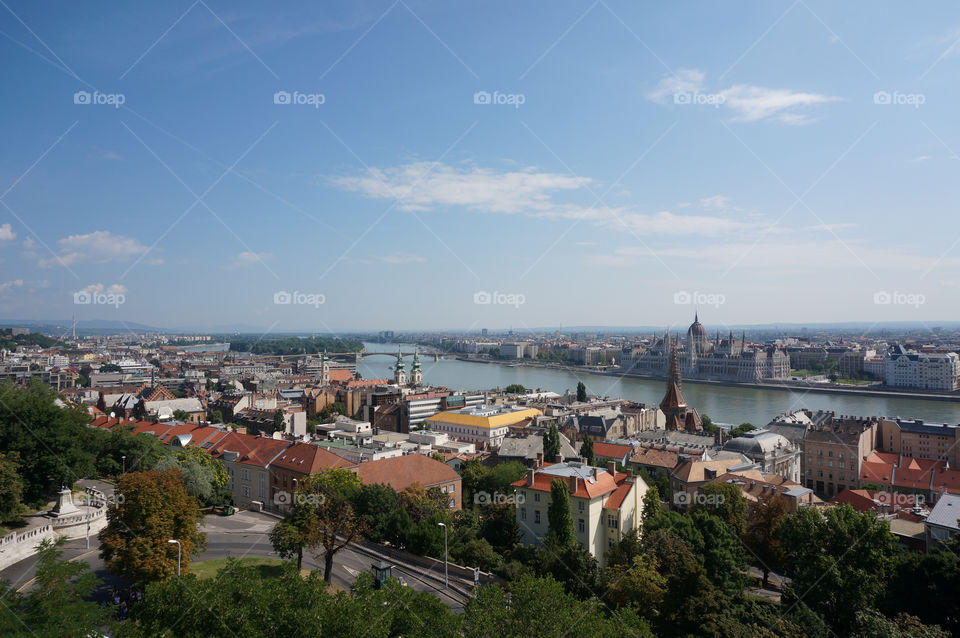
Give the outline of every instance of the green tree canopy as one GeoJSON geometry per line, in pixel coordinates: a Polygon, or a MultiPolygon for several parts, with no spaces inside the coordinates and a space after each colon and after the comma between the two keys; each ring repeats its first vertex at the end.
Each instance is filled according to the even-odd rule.
{"type": "Polygon", "coordinates": [[[576,390],[577,402],[586,402],[588,398],[586,386],[582,381],[578,381],[576,390]]]}
{"type": "Polygon", "coordinates": [[[202,518],[196,499],[188,493],[177,470],[169,469],[162,472],[154,471],[128,473],[121,476],[116,487],[116,503],[108,507],[106,528],[100,532],[100,556],[111,571],[137,583],[153,582],[177,573],[177,547],[167,542],[172,539],[180,540],[182,569],[184,573],[188,572],[191,555],[199,555],[206,545],[206,535],[197,530],[202,518]]]}

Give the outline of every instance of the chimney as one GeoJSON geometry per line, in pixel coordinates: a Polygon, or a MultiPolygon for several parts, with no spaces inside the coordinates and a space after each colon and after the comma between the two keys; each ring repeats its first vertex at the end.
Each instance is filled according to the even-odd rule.
{"type": "Polygon", "coordinates": [[[616,474],[616,465],[617,465],[615,461],[608,461],[607,464],[607,471],[613,476],[617,475],[616,474]]]}
{"type": "Polygon", "coordinates": [[[541,452],[536,453],[535,467],[539,468],[542,467],[544,461],[544,457],[542,452],[541,452]]]}
{"type": "Polygon", "coordinates": [[[563,460],[561,455],[560,454],[556,454],[558,455],[555,455],[554,462],[557,463],[561,463],[562,461],[563,460]]]}
{"type": "Polygon", "coordinates": [[[570,494],[575,494],[577,490],[577,477],[572,475],[568,477],[568,486],[570,494]]]}
{"type": "Polygon", "coordinates": [[[536,473],[536,469],[528,469],[527,476],[527,486],[533,486],[535,478],[536,473]]]}

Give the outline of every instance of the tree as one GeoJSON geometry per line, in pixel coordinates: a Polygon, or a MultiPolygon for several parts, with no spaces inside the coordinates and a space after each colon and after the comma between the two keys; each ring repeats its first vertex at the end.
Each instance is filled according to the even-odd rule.
{"type": "Polygon", "coordinates": [[[173,412],[173,417],[175,421],[184,422],[184,423],[188,422],[190,418],[190,414],[183,410],[178,409],[173,412]]]}
{"type": "Polygon", "coordinates": [[[643,525],[646,525],[647,521],[653,519],[662,513],[662,506],[659,491],[656,485],[650,485],[642,498],[642,511],[641,518],[643,525]]]}
{"type": "Polygon", "coordinates": [[[660,572],[655,558],[647,553],[634,556],[629,564],[609,566],[605,572],[607,591],[605,599],[617,606],[635,605],[647,618],[656,616],[666,593],[666,579],[660,572]]]}
{"type": "Polygon", "coordinates": [[[520,384],[515,383],[509,385],[505,387],[505,392],[509,394],[523,394],[527,392],[527,390],[524,386],[520,384]]]}
{"type": "Polygon", "coordinates": [[[311,508],[302,506],[295,506],[290,515],[275,524],[269,535],[270,541],[273,548],[283,559],[288,560],[295,558],[298,571],[302,568],[303,551],[308,542],[312,523],[311,508]]]}
{"type": "Polygon", "coordinates": [[[214,409],[210,409],[207,414],[207,418],[208,422],[213,423],[223,423],[224,421],[221,411],[214,409]]]}
{"type": "Polygon", "coordinates": [[[138,421],[146,419],[147,413],[146,403],[142,398],[136,401],[132,410],[132,416],[138,421]]]}
{"type": "Polygon", "coordinates": [[[588,398],[587,394],[587,390],[585,385],[582,381],[578,381],[576,392],[578,402],[586,402],[588,398]]]}
{"type": "Polygon", "coordinates": [[[766,588],[768,584],[769,574],[771,570],[780,568],[783,561],[783,554],[777,534],[777,529],[789,511],[789,505],[783,495],[778,494],[750,504],[748,512],[748,520],[743,538],[746,545],[752,553],[756,565],[763,573],[762,587],[766,588]]]}
{"type": "Polygon", "coordinates": [[[350,470],[342,468],[334,468],[304,479],[297,490],[295,497],[313,510],[310,514],[311,527],[307,536],[307,546],[313,549],[322,549],[324,556],[324,580],[329,583],[333,567],[333,561],[336,553],[361,536],[364,527],[363,520],[356,512],[351,501],[360,485],[359,478],[350,470]]]}
{"type": "Polygon", "coordinates": [[[892,620],[873,610],[868,610],[856,613],[855,628],[851,636],[857,638],[949,638],[953,635],[936,625],[931,626],[923,624],[919,618],[902,613],[892,620]]]}
{"type": "Polygon", "coordinates": [[[282,432],[286,430],[286,419],[283,410],[278,408],[274,413],[273,419],[273,423],[272,427],[274,432],[282,432]]]}
{"type": "Polygon", "coordinates": [[[701,415],[701,421],[702,427],[704,432],[708,434],[716,434],[719,428],[713,423],[712,418],[705,413],[701,415]]]}
{"type": "Polygon", "coordinates": [[[0,450],[6,453],[18,452],[21,467],[30,469],[22,474],[24,502],[29,505],[41,507],[54,495],[61,485],[71,485],[80,477],[94,475],[96,454],[90,449],[97,436],[95,429],[87,427],[90,415],[84,410],[59,407],[55,402],[59,396],[54,390],[37,379],[31,379],[27,385],[19,387],[7,381],[0,381],[0,450]]]}
{"type": "Polygon", "coordinates": [[[178,469],[182,480],[188,492],[205,504],[215,504],[219,502],[221,493],[228,483],[230,479],[221,460],[213,458],[196,446],[181,449],[174,454],[163,458],[158,462],[155,469],[161,471],[172,468],[178,469]]]}
{"type": "Polygon", "coordinates": [[[785,588],[784,599],[788,604],[800,598],[815,611],[821,614],[834,631],[842,635],[849,634],[854,624],[856,612],[874,608],[880,600],[892,572],[895,543],[887,522],[879,519],[872,512],[858,513],[846,504],[821,513],[810,508],[803,508],[783,519],[777,532],[784,555],[787,574],[793,581],[785,588]]]}
{"type": "Polygon", "coordinates": [[[580,448],[580,456],[584,458],[588,466],[593,466],[595,461],[593,441],[589,435],[584,435],[584,439],[580,448]]]}
{"type": "Polygon", "coordinates": [[[185,572],[189,570],[191,555],[199,555],[206,545],[206,535],[197,530],[202,519],[196,499],[188,494],[178,471],[170,469],[162,472],[154,471],[128,473],[121,476],[116,489],[116,503],[108,506],[106,527],[100,534],[101,547],[100,555],[109,570],[134,582],[145,583],[160,580],[177,572],[177,547],[167,541],[173,539],[180,541],[182,567],[185,572]]]}
{"type": "Polygon", "coordinates": [[[122,372],[123,370],[119,365],[111,363],[105,363],[100,366],[99,372],[103,373],[116,372],[122,372]]]}
{"type": "Polygon", "coordinates": [[[745,528],[748,503],[739,487],[731,483],[714,482],[704,485],[699,490],[698,498],[692,509],[703,509],[719,517],[722,521],[731,526],[734,535],[740,536],[745,528]]]}
{"type": "Polygon", "coordinates": [[[107,413],[107,409],[103,392],[101,391],[99,394],[96,406],[98,410],[105,414],[107,413]]]}
{"type": "Polygon", "coordinates": [[[543,454],[545,462],[551,463],[555,461],[556,457],[560,455],[560,451],[561,445],[559,435],[556,424],[551,424],[549,428],[543,432],[543,454]]]}
{"type": "Polygon", "coordinates": [[[955,534],[950,539],[939,544],[930,553],[919,555],[909,552],[901,552],[897,557],[893,576],[888,584],[882,611],[891,616],[901,612],[919,617],[924,623],[935,623],[956,635],[960,635],[960,616],[957,612],[956,592],[960,590],[960,534],[955,534]]]}
{"type": "Polygon", "coordinates": [[[400,506],[400,500],[398,495],[389,485],[377,484],[364,484],[356,492],[352,500],[355,511],[363,520],[365,529],[365,536],[373,542],[380,543],[390,540],[391,520],[395,512],[400,506]]]}
{"type": "Polygon", "coordinates": [[[748,432],[756,429],[756,427],[749,422],[745,422],[731,429],[729,433],[730,438],[734,438],[742,436],[748,432]]]}
{"type": "Polygon", "coordinates": [[[19,521],[23,512],[22,496],[23,492],[23,481],[19,473],[20,465],[18,452],[12,452],[7,454],[0,453],[0,523],[6,523],[19,521]]]}
{"type": "Polygon", "coordinates": [[[40,543],[38,551],[34,585],[26,596],[22,597],[13,590],[3,591],[3,603],[0,607],[0,635],[6,636],[69,637],[84,638],[99,634],[95,629],[106,625],[107,612],[88,598],[99,582],[85,561],[66,561],[60,548],[65,541],[61,539],[55,543],[45,540],[40,543]]]}
{"type": "Polygon", "coordinates": [[[557,548],[561,548],[570,545],[575,542],[574,527],[570,504],[568,483],[564,479],[556,478],[551,481],[551,501],[547,511],[548,525],[547,541],[557,548]]]}

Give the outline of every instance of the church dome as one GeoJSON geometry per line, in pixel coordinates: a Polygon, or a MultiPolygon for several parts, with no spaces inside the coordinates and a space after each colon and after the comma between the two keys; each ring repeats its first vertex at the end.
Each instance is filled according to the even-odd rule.
{"type": "Polygon", "coordinates": [[[742,436],[730,439],[722,447],[723,451],[738,452],[750,457],[754,457],[777,452],[780,448],[785,450],[791,447],[789,440],[782,436],[764,429],[760,429],[747,432],[742,436]]]}
{"type": "Polygon", "coordinates": [[[688,329],[688,334],[694,337],[700,337],[705,339],[707,335],[705,328],[702,323],[699,322],[698,318],[695,314],[695,320],[688,329]]]}

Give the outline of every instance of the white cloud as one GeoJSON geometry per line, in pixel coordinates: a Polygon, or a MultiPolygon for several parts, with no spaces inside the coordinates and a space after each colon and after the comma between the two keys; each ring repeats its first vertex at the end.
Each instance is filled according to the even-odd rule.
{"type": "Polygon", "coordinates": [[[245,251],[237,254],[233,262],[226,267],[229,269],[239,269],[248,267],[252,265],[266,260],[272,258],[272,253],[258,253],[250,251],[245,251]]]}
{"type": "MultiPolygon", "coordinates": [[[[707,103],[711,109],[717,107],[732,110],[734,114],[733,121],[751,122],[765,120],[771,120],[793,125],[807,124],[815,120],[800,110],[804,108],[841,100],[841,98],[814,93],[794,91],[787,89],[777,89],[741,84],[712,92],[707,103]]],[[[709,90],[705,82],[705,73],[696,69],[682,69],[675,74],[664,77],[653,90],[646,93],[646,97],[651,101],[664,104],[675,104],[677,94],[687,94],[688,98],[697,94],[706,94],[709,90]]],[[[696,100],[688,100],[685,104],[697,104],[696,100]]]]}
{"type": "Polygon", "coordinates": [[[57,258],[41,259],[39,264],[45,266],[55,265],[61,263],[68,266],[81,262],[101,264],[133,258],[145,252],[147,248],[136,239],[116,234],[110,231],[103,230],[85,234],[68,236],[57,241],[59,252],[57,258]]]}
{"type": "Polygon", "coordinates": [[[104,286],[101,282],[95,284],[91,284],[78,291],[79,293],[115,295],[120,294],[125,294],[129,291],[126,287],[120,284],[112,284],[108,286],[104,286]]]}
{"type": "Polygon", "coordinates": [[[789,124],[804,124],[814,121],[809,116],[793,111],[797,108],[842,100],[837,97],[832,97],[814,93],[798,92],[781,89],[772,89],[747,85],[736,85],[720,92],[724,97],[723,107],[735,110],[738,114],[733,120],[749,122],[770,119],[789,124]]]}
{"type": "Polygon", "coordinates": [[[398,209],[420,211],[443,206],[461,206],[484,212],[518,213],[549,208],[552,191],[577,189],[591,180],[561,174],[537,172],[533,167],[518,171],[498,172],[493,169],[475,167],[459,168],[448,165],[425,162],[417,162],[397,167],[371,170],[369,175],[354,177],[339,177],[329,180],[335,185],[371,198],[394,200],[400,198],[398,209]]]}
{"type": "Polygon", "coordinates": [[[0,283],[0,293],[3,293],[13,288],[19,288],[24,285],[24,281],[21,279],[17,279],[9,281],[0,283]]]}
{"type": "Polygon", "coordinates": [[[679,69],[676,74],[665,77],[660,81],[655,89],[645,94],[648,99],[655,102],[673,103],[675,95],[682,93],[698,93],[703,91],[704,85],[705,73],[696,69],[679,69]]]}
{"type": "Polygon", "coordinates": [[[402,253],[397,253],[393,255],[383,256],[379,259],[384,262],[390,264],[402,264],[417,263],[426,261],[424,257],[412,254],[402,253]]]}
{"type": "Polygon", "coordinates": [[[706,210],[725,210],[730,208],[730,197],[721,194],[720,194],[709,197],[700,199],[699,202],[700,207],[706,210]]]}
{"type": "Polygon", "coordinates": [[[12,240],[16,237],[16,233],[12,229],[11,224],[8,223],[0,225],[0,241],[12,240]]]}

